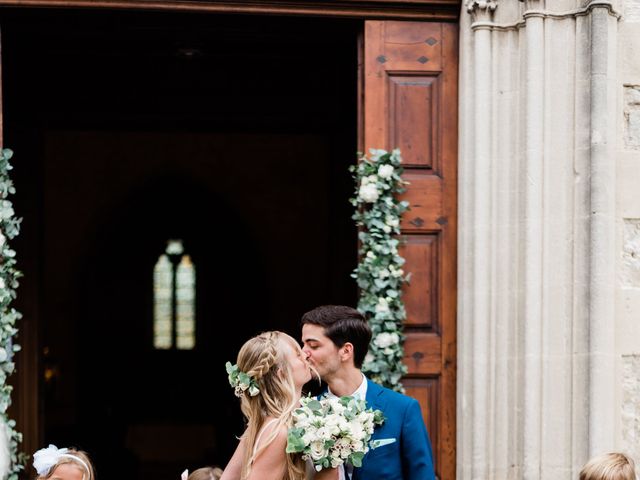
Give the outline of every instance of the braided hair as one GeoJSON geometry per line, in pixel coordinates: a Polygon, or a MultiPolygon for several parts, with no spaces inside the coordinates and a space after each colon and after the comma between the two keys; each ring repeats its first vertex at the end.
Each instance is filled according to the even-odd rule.
{"type": "MultiPolygon", "coordinates": [[[[241,410],[247,421],[245,436],[246,447],[243,460],[242,479],[247,478],[257,456],[267,448],[269,444],[275,440],[282,426],[291,426],[292,412],[300,404],[292,374],[283,346],[288,343],[298,348],[297,342],[287,334],[277,331],[269,331],[261,334],[247,341],[240,350],[237,360],[237,364],[240,370],[245,372],[257,382],[260,392],[257,396],[242,395],[241,400],[241,410]],[[255,445],[258,435],[265,423],[267,417],[278,419],[270,430],[261,445],[255,445]]],[[[300,457],[287,454],[287,470],[285,478],[290,480],[304,479],[304,465],[300,457]]]]}

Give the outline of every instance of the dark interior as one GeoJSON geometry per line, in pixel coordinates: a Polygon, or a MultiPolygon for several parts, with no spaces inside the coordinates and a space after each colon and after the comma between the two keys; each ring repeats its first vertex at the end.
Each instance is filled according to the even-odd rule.
{"type": "Polygon", "coordinates": [[[22,235],[14,241],[23,273],[17,306],[37,324],[40,342],[42,445],[76,446],[89,452],[96,465],[98,479],[177,479],[182,470],[227,463],[243,425],[238,403],[227,383],[224,365],[250,336],[264,330],[281,329],[298,338],[300,314],[321,303],[355,304],[357,292],[350,274],[356,263],[357,234],[348,201],[353,189],[348,166],[356,161],[358,22],[324,19],[142,12],[0,9],[5,146],[14,150],[15,208],[24,219],[22,235]],[[190,351],[153,349],[152,268],[170,238],[181,238],[196,267],[196,348],[190,351]]]}

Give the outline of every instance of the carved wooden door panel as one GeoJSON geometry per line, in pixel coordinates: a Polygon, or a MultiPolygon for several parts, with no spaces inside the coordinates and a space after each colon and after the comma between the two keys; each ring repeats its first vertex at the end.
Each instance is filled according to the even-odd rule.
{"type": "Polygon", "coordinates": [[[405,359],[409,372],[403,380],[407,393],[419,400],[432,443],[438,478],[449,480],[455,479],[456,411],[456,273],[457,131],[457,69],[458,62],[457,25],[437,22],[366,21],[364,38],[363,131],[362,147],[368,152],[368,148],[401,149],[405,171],[404,178],[410,183],[404,196],[410,203],[410,209],[404,216],[402,227],[404,243],[401,253],[406,259],[406,271],[412,273],[411,281],[404,291],[404,300],[407,309],[405,359]]]}

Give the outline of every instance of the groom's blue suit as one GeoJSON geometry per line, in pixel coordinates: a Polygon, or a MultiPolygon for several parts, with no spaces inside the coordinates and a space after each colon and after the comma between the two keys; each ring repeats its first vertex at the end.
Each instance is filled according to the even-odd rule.
{"type": "Polygon", "coordinates": [[[418,402],[414,399],[380,386],[368,379],[366,397],[367,407],[381,410],[386,418],[383,424],[375,429],[371,440],[378,440],[385,439],[386,444],[370,451],[364,457],[362,467],[354,469],[352,480],[435,480],[431,445],[418,402]]]}

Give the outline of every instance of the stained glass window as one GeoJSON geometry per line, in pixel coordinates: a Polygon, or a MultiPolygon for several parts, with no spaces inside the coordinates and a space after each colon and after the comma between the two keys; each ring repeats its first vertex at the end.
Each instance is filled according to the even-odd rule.
{"type": "Polygon", "coordinates": [[[173,285],[173,267],[167,255],[164,254],[159,257],[154,269],[154,347],[158,349],[168,349],[172,347],[173,339],[172,305],[173,285]]]}
{"type": "Polygon", "coordinates": [[[188,350],[195,348],[195,294],[196,280],[195,267],[189,255],[185,253],[181,240],[169,240],[164,254],[160,255],[154,269],[154,322],[153,335],[154,349],[174,349],[188,350]]]}

